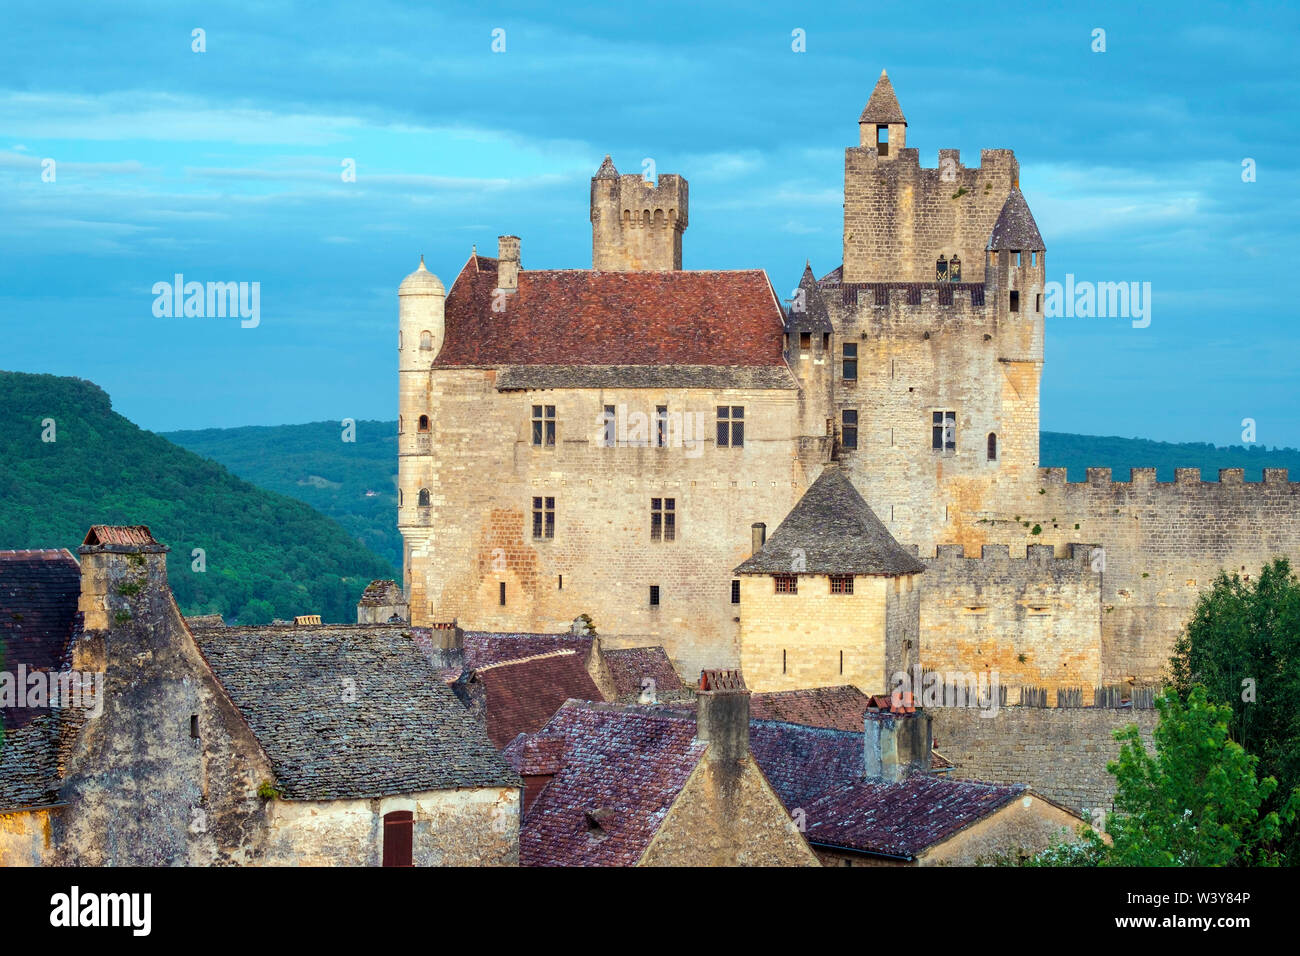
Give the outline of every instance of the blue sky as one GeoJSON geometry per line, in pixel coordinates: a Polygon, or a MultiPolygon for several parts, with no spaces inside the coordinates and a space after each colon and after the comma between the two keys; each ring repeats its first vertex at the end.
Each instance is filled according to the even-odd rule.
{"type": "Polygon", "coordinates": [[[81,376],[104,386],[120,412],[154,430],[396,416],[396,286],[421,255],[448,284],[474,245],[493,254],[497,234],[520,234],[525,269],[590,266],[589,179],[607,151],[623,171],[638,171],[644,158],[691,181],[690,226],[684,238],[686,268],[764,268],[785,295],[809,258],[820,276],[840,263],[843,148],[857,142],[857,117],[882,67],[888,69],[924,165],[935,166],[938,148],[958,147],[971,165],[984,147],[1015,148],[1024,190],[1047,242],[1048,279],[1152,282],[1152,325],[1138,330],[1123,318],[1049,320],[1041,426],[1060,431],[1238,444],[1243,417],[1256,419],[1260,444],[1300,446],[1295,281],[1300,211],[1297,45],[1300,14],[1282,5],[1157,3],[1108,5],[566,4],[549,13],[517,4],[371,3],[151,3],[11,5],[0,49],[0,368],[81,376]],[[227,318],[154,318],[152,286],[181,272],[189,279],[261,282],[261,326],[247,330],[227,318]],[[192,29],[206,31],[206,53],[192,52],[192,29]],[[1242,159],[1255,160],[1257,181],[1242,182],[1242,159]],[[806,53],[791,51],[794,29],[806,31],[806,53]],[[1092,52],[1094,28],[1106,30],[1106,52],[1092,52]],[[343,160],[356,160],[356,182],[342,182],[343,160]],[[505,53],[491,51],[495,28],[505,29],[505,53]],[[55,159],[55,182],[41,180],[45,158],[55,159]]]}

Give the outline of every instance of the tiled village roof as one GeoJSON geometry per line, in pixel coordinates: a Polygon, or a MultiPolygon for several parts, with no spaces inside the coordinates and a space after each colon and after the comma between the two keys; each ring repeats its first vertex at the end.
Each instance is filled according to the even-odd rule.
{"type": "Polygon", "coordinates": [[[750,726],[750,749],[756,761],[788,810],[803,808],[828,791],[865,779],[865,739],[862,731],[853,732],[766,720],[752,720],[750,726]]]}
{"type": "Polygon", "coordinates": [[[123,526],[93,525],[89,530],[83,542],[83,547],[118,546],[131,548],[152,547],[162,547],[153,537],[148,526],[123,526]]]}
{"type": "Polygon", "coordinates": [[[829,312],[825,299],[808,262],[797,288],[803,291],[803,302],[792,301],[787,309],[786,330],[788,334],[795,335],[805,332],[816,334],[834,333],[834,329],[829,317],[829,312]]]}
{"type": "Polygon", "coordinates": [[[760,270],[732,271],[605,272],[582,270],[535,270],[518,272],[518,290],[504,298],[504,311],[492,311],[497,280],[496,261],[486,270],[484,257],[473,256],[458,275],[445,301],[445,341],[433,364],[437,367],[492,367],[526,365],[597,366],[692,365],[729,366],[782,366],[782,311],[765,273],[760,270]]]}
{"type": "Polygon", "coordinates": [[[194,630],[197,642],[225,689],[259,739],[272,762],[286,799],[360,798],[443,789],[520,786],[519,779],[492,746],[479,723],[439,678],[407,629],[387,626],[327,626],[276,628],[214,628],[194,630]]]}
{"type": "Polygon", "coordinates": [[[366,587],[358,603],[363,606],[378,607],[404,603],[404,596],[400,587],[392,580],[374,580],[366,587]]]}
{"type": "Polygon", "coordinates": [[[563,737],[550,737],[539,734],[527,735],[521,734],[501,751],[508,763],[521,775],[553,775],[563,768],[567,744],[563,737]]]}
{"type": "Polygon", "coordinates": [[[914,774],[897,783],[858,781],[830,791],[806,806],[806,837],[812,844],[911,858],[976,822],[1028,791],[1024,785],[1005,786],[955,780],[928,774],[914,774]]]}
{"type": "Polygon", "coordinates": [[[539,731],[564,703],[571,698],[582,700],[601,701],[604,697],[586,670],[585,657],[571,649],[563,649],[517,660],[509,660],[487,665],[473,671],[473,678],[481,682],[486,693],[486,719],[488,735],[496,747],[503,748],[520,734],[530,734],[539,731]]]}
{"type": "Polygon", "coordinates": [[[738,574],[793,574],[796,556],[802,559],[799,573],[818,574],[902,575],[922,572],[925,566],[914,556],[901,547],[863,499],[836,463],[830,463],[821,473],[759,551],[735,569],[738,574]]]}
{"type": "Polygon", "coordinates": [[[1007,250],[1045,250],[1045,245],[1036,223],[1027,203],[1019,189],[1013,188],[1002,209],[991,233],[987,248],[994,251],[1007,250]]]}
{"type": "MultiPolygon", "coordinates": [[[[80,570],[78,562],[67,550],[0,551],[0,659],[5,670],[15,673],[20,663],[28,669],[57,669],[62,662],[78,621],[77,607],[80,590],[80,570]]],[[[17,727],[42,712],[31,708],[6,708],[0,714],[4,727],[17,727]]]]}
{"type": "Polygon", "coordinates": [[[627,866],[637,864],[708,746],[695,739],[696,723],[693,718],[570,700],[556,713],[539,735],[564,740],[564,763],[525,815],[520,835],[520,860],[522,865],[627,866]]]}
{"type": "Polygon", "coordinates": [[[868,696],[852,685],[773,692],[755,693],[751,699],[751,716],[755,719],[778,721],[861,733],[864,725],[864,715],[868,706],[868,696]]]}
{"type": "Polygon", "coordinates": [[[590,651],[593,637],[564,633],[493,632],[467,631],[463,633],[464,667],[473,670],[504,661],[515,660],[564,649],[574,650],[585,660],[590,651]]]}
{"type": "Polygon", "coordinates": [[[646,678],[653,679],[657,693],[683,690],[683,685],[666,652],[662,646],[603,650],[603,657],[610,672],[619,697],[640,695],[642,682],[646,678]]]}
{"type": "Polygon", "coordinates": [[[859,123],[894,124],[907,124],[894,90],[885,70],[881,74],[865,107],[860,116],[859,123]]]}
{"type": "Polygon", "coordinates": [[[496,374],[497,391],[555,388],[679,388],[798,389],[798,382],[787,366],[627,365],[533,365],[504,367],[496,374]]]}

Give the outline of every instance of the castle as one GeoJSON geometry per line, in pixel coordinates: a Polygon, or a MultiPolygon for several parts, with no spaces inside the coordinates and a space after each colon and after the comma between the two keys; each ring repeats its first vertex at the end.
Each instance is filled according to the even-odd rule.
{"type": "Polygon", "coordinates": [[[935,168],[923,168],[893,86],[883,72],[858,120],[859,141],[845,150],[843,262],[819,279],[808,266],[786,309],[763,271],[683,271],[689,185],[681,176],[620,175],[608,156],[591,181],[592,269],[525,270],[519,236],[501,236],[496,258],[471,254],[448,289],[422,263],[399,286],[399,526],[404,538],[404,585],[413,625],[452,620],[482,630],[546,632],[589,612],[610,647],[661,644],[684,673],[740,665],[757,691],[849,682],[878,693],[898,665],[999,674],[1002,683],[1057,690],[1157,680],[1194,602],[1220,569],[1251,571],[1276,555],[1300,556],[1300,491],[1283,470],[1266,470],[1261,484],[1245,484],[1239,469],[1205,482],[1195,469],[1179,469],[1174,483],[1156,483],[1154,469],[1135,469],[1126,482],[1093,468],[1083,483],[1067,483],[1064,469],[1038,467],[1039,392],[1044,356],[1045,244],[1019,186],[1019,163],[1009,149],[984,149],[975,168],[941,148],[935,168]],[[802,517],[792,514],[821,478],[826,479],[802,517]],[[808,541],[777,555],[778,539],[808,541]]]}

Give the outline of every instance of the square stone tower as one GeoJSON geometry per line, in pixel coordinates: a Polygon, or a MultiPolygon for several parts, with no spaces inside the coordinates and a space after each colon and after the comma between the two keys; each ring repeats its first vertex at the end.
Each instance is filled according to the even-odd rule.
{"type": "Polygon", "coordinates": [[[662,174],[654,184],[635,174],[620,175],[608,155],[591,181],[592,270],[619,272],[682,270],[682,235],[688,224],[688,184],[685,178],[674,174],[662,174]]]}

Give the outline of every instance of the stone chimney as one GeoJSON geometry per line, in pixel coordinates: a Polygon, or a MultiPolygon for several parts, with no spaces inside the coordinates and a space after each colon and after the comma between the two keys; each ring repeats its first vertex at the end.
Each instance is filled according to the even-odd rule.
{"type": "Polygon", "coordinates": [[[766,525],[762,522],[754,522],[751,527],[751,556],[756,554],[761,550],[765,543],[766,539],[766,525]]]}
{"type": "Polygon", "coordinates": [[[148,526],[115,526],[97,525],[91,527],[78,551],[81,565],[81,587],[78,608],[84,615],[85,631],[104,630],[131,620],[128,600],[147,588],[163,593],[167,592],[166,555],[170,549],[154,540],[148,526]]]}
{"type": "Polygon", "coordinates": [[[911,713],[889,713],[868,711],[865,716],[865,775],[869,779],[892,783],[901,781],[912,773],[923,771],[929,767],[931,746],[931,722],[928,715],[919,710],[911,713]]]}
{"type": "Polygon", "coordinates": [[[707,757],[710,761],[727,764],[737,764],[749,755],[750,693],[739,670],[717,670],[702,670],[697,695],[697,739],[708,743],[707,757]]]}
{"type": "Polygon", "coordinates": [[[509,292],[518,291],[518,276],[520,269],[520,238],[516,236],[499,236],[498,241],[498,289],[509,292]]]}

